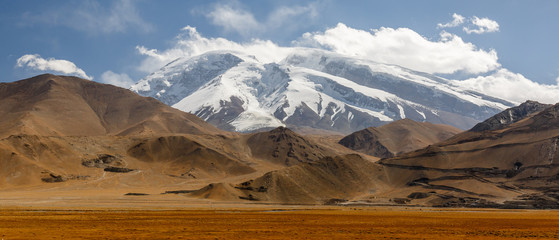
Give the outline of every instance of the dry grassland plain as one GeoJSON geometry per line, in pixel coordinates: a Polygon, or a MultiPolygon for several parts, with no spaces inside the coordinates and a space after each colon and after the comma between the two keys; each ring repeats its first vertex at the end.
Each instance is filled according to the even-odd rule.
{"type": "Polygon", "coordinates": [[[194,210],[136,209],[40,209],[26,208],[0,209],[0,238],[5,240],[20,239],[559,239],[559,211],[514,211],[457,209],[453,210],[389,208],[369,208],[359,209],[351,208],[315,209],[311,208],[307,209],[207,209],[194,210]]]}

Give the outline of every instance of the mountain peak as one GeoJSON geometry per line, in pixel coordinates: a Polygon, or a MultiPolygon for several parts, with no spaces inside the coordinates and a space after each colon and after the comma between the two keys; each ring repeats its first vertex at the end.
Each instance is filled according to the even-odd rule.
{"type": "Polygon", "coordinates": [[[549,104],[544,104],[534,101],[529,100],[516,107],[509,108],[482,122],[474,126],[470,131],[477,132],[485,131],[490,130],[496,130],[501,129],[511,124],[531,116],[540,112],[547,108],[553,106],[549,104]]]}
{"type": "Polygon", "coordinates": [[[251,149],[253,156],[282,165],[290,166],[302,162],[312,162],[332,153],[330,150],[322,148],[315,143],[284,127],[279,127],[269,131],[251,134],[247,141],[247,144],[251,149]]]}
{"type": "Polygon", "coordinates": [[[142,95],[153,97],[180,110],[192,113],[223,129],[244,132],[281,126],[307,127],[347,133],[372,126],[378,126],[397,120],[407,118],[421,122],[425,121],[447,124],[463,129],[471,128],[474,124],[491,116],[513,105],[508,102],[459,88],[449,80],[393,65],[382,64],[367,60],[337,54],[324,50],[300,48],[278,63],[265,63],[247,54],[235,52],[221,51],[210,52],[197,56],[176,60],[138,82],[130,89],[142,95]]]}
{"type": "Polygon", "coordinates": [[[118,87],[74,77],[45,74],[11,83],[0,83],[0,113],[3,117],[0,121],[0,136],[8,136],[13,133],[49,136],[88,136],[111,135],[159,134],[171,132],[180,133],[206,133],[219,131],[214,127],[204,122],[196,116],[172,108],[152,98],[142,97],[128,90],[118,87]]]}
{"type": "Polygon", "coordinates": [[[529,123],[529,125],[531,129],[540,131],[541,130],[545,130],[557,128],[558,125],[559,127],[559,103],[558,103],[554,105],[549,105],[545,104],[546,108],[536,114],[532,117],[533,122],[529,123]]]}

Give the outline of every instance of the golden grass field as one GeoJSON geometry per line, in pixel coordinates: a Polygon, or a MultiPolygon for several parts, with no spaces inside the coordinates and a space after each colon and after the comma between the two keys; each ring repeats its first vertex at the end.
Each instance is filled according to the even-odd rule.
{"type": "Polygon", "coordinates": [[[317,208],[311,207],[307,209],[295,208],[272,208],[190,209],[175,210],[155,209],[49,209],[27,208],[0,209],[0,238],[5,240],[20,239],[555,239],[559,238],[559,212],[555,211],[476,210],[466,209],[443,210],[439,209],[371,208],[356,209],[352,208],[317,208]]]}

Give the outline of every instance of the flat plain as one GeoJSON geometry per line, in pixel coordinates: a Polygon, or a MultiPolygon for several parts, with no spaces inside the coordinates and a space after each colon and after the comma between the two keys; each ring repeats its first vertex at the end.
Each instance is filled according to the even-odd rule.
{"type": "Polygon", "coordinates": [[[559,238],[559,211],[458,209],[450,209],[379,207],[369,208],[300,206],[296,207],[273,207],[259,206],[255,208],[241,206],[224,208],[181,208],[177,209],[115,208],[36,208],[32,207],[0,209],[0,237],[5,240],[18,239],[555,239],[559,238]]]}

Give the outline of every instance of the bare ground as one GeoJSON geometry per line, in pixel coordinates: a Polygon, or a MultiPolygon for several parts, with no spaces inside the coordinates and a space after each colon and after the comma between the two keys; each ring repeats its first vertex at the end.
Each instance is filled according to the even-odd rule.
{"type": "Polygon", "coordinates": [[[445,209],[373,208],[334,208],[294,206],[242,206],[211,209],[206,207],[202,209],[191,208],[171,209],[77,208],[70,209],[52,208],[8,208],[0,209],[0,237],[6,240],[15,239],[555,239],[559,238],[559,211],[518,211],[445,209]]]}

